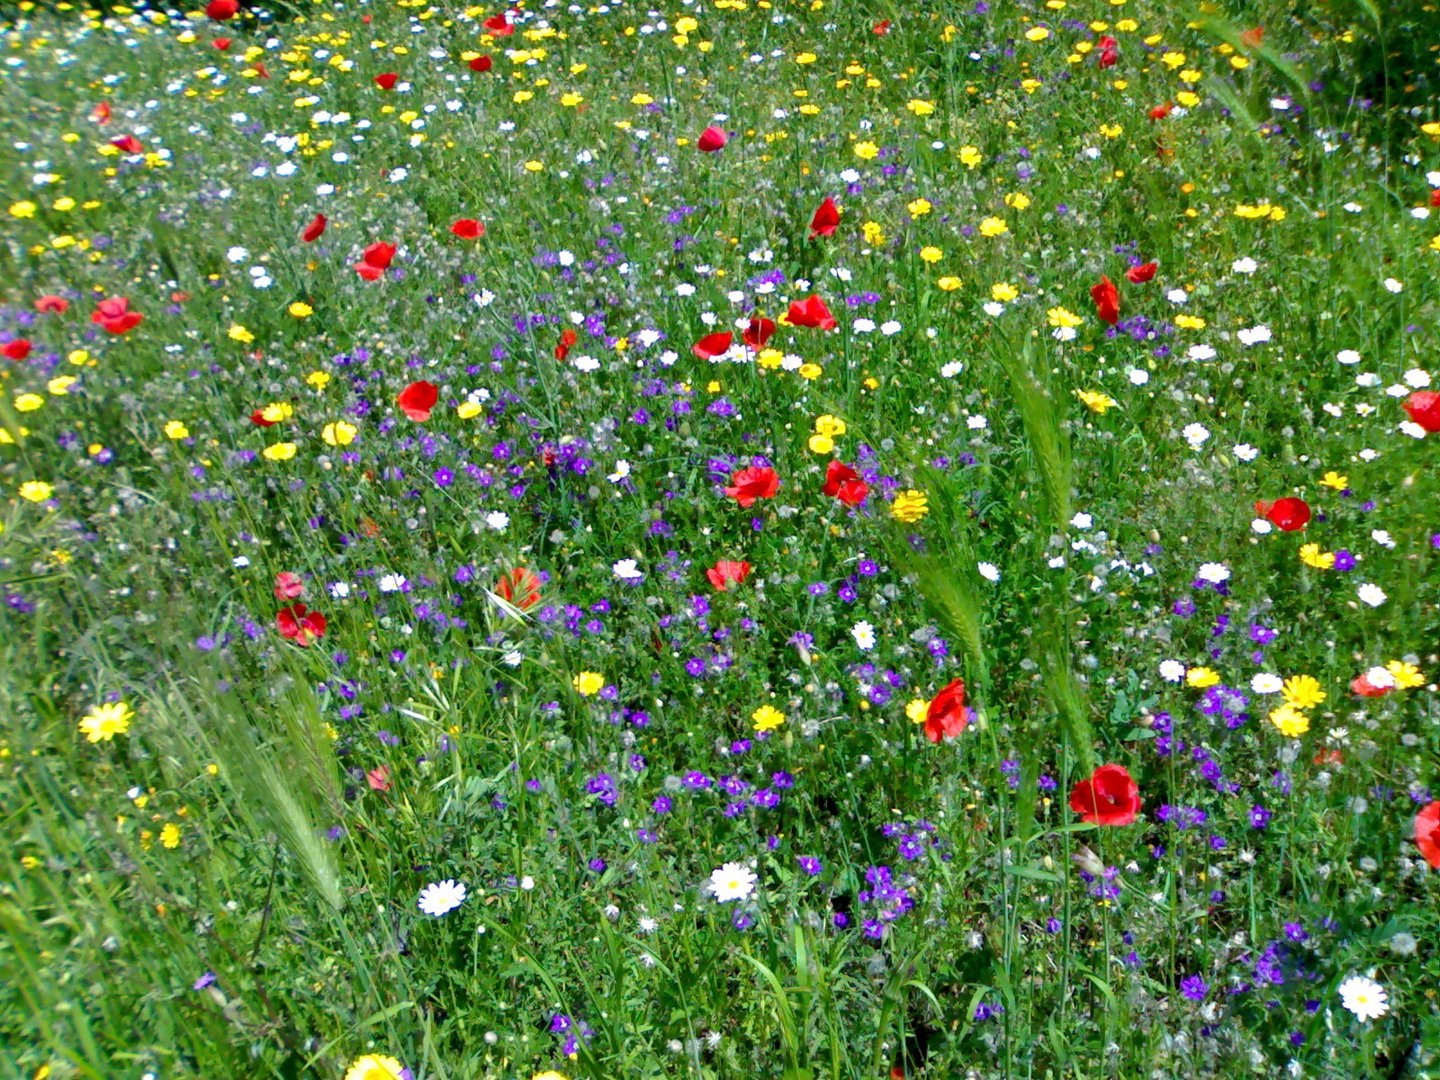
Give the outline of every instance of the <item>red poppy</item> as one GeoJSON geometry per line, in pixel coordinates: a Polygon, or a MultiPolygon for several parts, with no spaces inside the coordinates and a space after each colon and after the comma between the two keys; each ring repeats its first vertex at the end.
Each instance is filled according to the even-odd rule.
{"type": "Polygon", "coordinates": [[[297,574],[287,571],[282,571],[277,573],[275,580],[274,593],[276,599],[281,601],[297,599],[302,596],[304,588],[303,582],[297,574]]]}
{"type": "Polygon", "coordinates": [[[129,310],[128,298],[116,297],[100,301],[92,315],[92,322],[100,325],[109,333],[116,336],[124,334],[138,325],[143,319],[143,315],[129,310]]]}
{"type": "Polygon", "coordinates": [[[489,72],[493,66],[493,60],[491,56],[487,55],[480,55],[470,60],[468,65],[471,70],[478,73],[482,73],[489,72]]]}
{"type": "Polygon", "coordinates": [[[1118,290],[1108,277],[1102,275],[1101,282],[1093,287],[1090,292],[1097,309],[1097,314],[1100,319],[1113,326],[1118,322],[1119,314],[1119,297],[1118,290]]]}
{"type": "Polygon", "coordinates": [[[928,704],[924,728],[927,739],[933,743],[939,743],[945,739],[957,737],[967,728],[970,718],[970,711],[965,705],[965,685],[962,679],[957,678],[939,691],[928,704]]]}
{"type": "Polygon", "coordinates": [[[372,790],[384,792],[390,790],[389,774],[390,774],[388,766],[382,765],[366,772],[367,783],[372,790]]]}
{"type": "Polygon", "coordinates": [[[1440,207],[1440,188],[1431,190],[1429,201],[1431,207],[1440,207]]]}
{"type": "Polygon", "coordinates": [[[392,72],[386,72],[374,77],[374,82],[380,89],[388,91],[393,89],[399,78],[398,73],[392,72]]]}
{"type": "Polygon", "coordinates": [[[717,126],[710,126],[703,131],[697,141],[698,150],[708,153],[715,152],[723,148],[728,140],[725,132],[717,126]]]}
{"type": "Polygon", "coordinates": [[[103,101],[92,108],[89,119],[98,125],[103,125],[111,119],[112,113],[112,109],[108,102],[103,101]]]}
{"type": "Polygon", "coordinates": [[[538,576],[527,568],[517,567],[502,575],[498,581],[494,590],[496,594],[522,611],[527,611],[539,603],[541,597],[540,590],[541,584],[538,576]]]}
{"type": "Polygon", "coordinates": [[[562,331],[560,342],[555,348],[554,353],[556,359],[562,361],[566,359],[570,349],[578,342],[578,333],[572,328],[567,328],[562,331]]]}
{"type": "Polygon", "coordinates": [[[390,265],[396,251],[395,245],[382,242],[377,242],[366,247],[362,255],[362,261],[354,266],[357,272],[366,281],[376,281],[390,265]]]}
{"type": "Polygon", "coordinates": [[[833,458],[827,465],[826,479],[823,490],[827,496],[837,498],[846,505],[854,507],[864,502],[869,492],[868,486],[853,468],[833,458]]]}
{"type": "Polygon", "coordinates": [[[1099,39],[1099,67],[1103,69],[1111,67],[1117,63],[1119,58],[1118,41],[1107,34],[1099,39]]]}
{"type": "Polygon", "coordinates": [[[232,39],[225,37],[214,38],[212,44],[216,49],[223,52],[228,51],[232,43],[232,39]]]}
{"type": "Polygon", "coordinates": [[[758,317],[752,317],[742,336],[743,343],[753,350],[758,351],[764,348],[776,330],[776,323],[768,318],[758,317]]]}
{"type": "Polygon", "coordinates": [[[206,15],[214,21],[227,21],[235,16],[240,10],[239,0],[210,0],[205,9],[206,15]]]}
{"type": "Polygon", "coordinates": [[[839,211],[832,198],[827,196],[814,213],[810,225],[810,238],[814,239],[820,236],[828,237],[833,235],[839,225],[840,219],[839,211]]]}
{"type": "Polygon", "coordinates": [[[494,36],[511,36],[514,32],[514,27],[509,21],[506,13],[502,12],[486,20],[483,25],[487,32],[494,36]]]}
{"type": "Polygon", "coordinates": [[[35,308],[38,313],[43,314],[53,313],[62,314],[68,310],[69,302],[62,297],[51,294],[47,294],[38,298],[35,302],[35,308]]]}
{"type": "Polygon", "coordinates": [[[738,585],[744,583],[751,571],[751,565],[746,561],[718,560],[714,566],[706,571],[707,578],[713,587],[718,591],[727,591],[727,584],[732,583],[738,585]]]}
{"type": "Polygon", "coordinates": [[[716,332],[701,338],[692,348],[692,353],[699,359],[708,361],[725,354],[733,345],[733,334],[726,332],[716,332]]]}
{"type": "Polygon", "coordinates": [[[750,508],[758,498],[773,498],[777,491],[779,483],[778,476],[773,468],[752,466],[736,471],[731,478],[731,484],[723,490],[726,495],[735,499],[742,508],[750,508]]]}
{"type": "Polygon", "coordinates": [[[251,66],[250,70],[256,73],[260,78],[269,79],[270,75],[264,63],[258,61],[251,66]]]}
{"type": "Polygon", "coordinates": [[[266,427],[273,426],[276,422],[265,417],[263,409],[256,409],[249,417],[250,421],[257,426],[266,427]]]}
{"type": "Polygon", "coordinates": [[[1153,261],[1137,266],[1133,266],[1126,271],[1126,280],[1133,284],[1143,284],[1153,279],[1158,269],[1158,263],[1153,261]]]}
{"type": "Polygon", "coordinates": [[[1261,45],[1263,39],[1264,31],[1262,27],[1257,27],[1244,32],[1239,35],[1241,42],[1248,47],[1255,48],[1261,45]]]}
{"type": "Polygon", "coordinates": [[[794,326],[816,328],[827,330],[834,329],[838,324],[822,299],[817,294],[813,294],[803,301],[792,301],[786,316],[787,321],[794,326]]]}
{"type": "Polygon", "coordinates": [[[457,237],[463,239],[478,239],[485,235],[485,227],[483,223],[475,219],[457,219],[450,227],[450,231],[457,237]]]}
{"type": "Polygon", "coordinates": [[[1287,497],[1269,502],[1262,500],[1255,502],[1255,512],[1283,531],[1297,531],[1305,528],[1311,517],[1311,509],[1301,498],[1287,497]]]}
{"type": "Polygon", "coordinates": [[[111,144],[123,152],[130,155],[136,155],[144,153],[144,146],[134,135],[128,134],[111,140],[111,144]]]}
{"type": "Polygon", "coordinates": [[[424,380],[410,383],[397,397],[397,403],[408,418],[414,421],[423,422],[429,420],[432,410],[438,402],[438,387],[424,380]]]}
{"type": "Polygon", "coordinates": [[[1318,766],[1343,765],[1344,761],[1343,753],[1337,749],[1321,749],[1312,759],[1312,763],[1318,766]]]}
{"type": "Polygon", "coordinates": [[[1077,783],[1070,793],[1069,802],[1070,808],[1081,815],[1083,821],[1103,825],[1127,825],[1134,822],[1142,805],[1137,784],[1123,766],[1109,764],[1099,766],[1090,777],[1077,783]]]}
{"type": "Polygon", "coordinates": [[[1161,120],[1169,117],[1174,108],[1172,103],[1167,102],[1149,110],[1148,115],[1151,120],[1161,120]]]}
{"type": "Polygon", "coordinates": [[[1377,686],[1368,679],[1368,673],[1363,673],[1351,680],[1350,687],[1351,692],[1362,697],[1380,697],[1389,692],[1390,686],[1377,686]]]}
{"type": "Polygon", "coordinates": [[[311,243],[318,239],[326,231],[328,220],[325,215],[318,213],[301,233],[302,242],[311,243]]]}
{"type": "Polygon", "coordinates": [[[1416,843],[1431,868],[1440,869],[1440,801],[1432,801],[1419,811],[1415,820],[1414,831],[1416,843]]]}
{"type": "Polygon", "coordinates": [[[0,346],[0,352],[8,359],[14,361],[22,361],[27,358],[33,345],[28,339],[18,338],[0,346]]]}
{"type": "Polygon", "coordinates": [[[327,622],[325,616],[318,612],[308,610],[305,604],[297,603],[278,611],[276,618],[277,628],[282,637],[301,646],[308,646],[323,636],[326,632],[327,622]]]}
{"type": "Polygon", "coordinates": [[[876,23],[872,26],[872,33],[878,36],[888,33],[891,24],[890,20],[883,20],[876,23]]]}
{"type": "Polygon", "coordinates": [[[1402,405],[1412,421],[1431,434],[1440,433],[1440,393],[1426,390],[1413,392],[1402,405]]]}

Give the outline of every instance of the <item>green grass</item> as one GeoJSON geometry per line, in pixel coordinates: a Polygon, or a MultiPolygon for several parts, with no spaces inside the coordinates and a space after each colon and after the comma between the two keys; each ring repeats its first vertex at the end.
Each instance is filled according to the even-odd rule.
{"type": "Polygon", "coordinates": [[[1122,4],[744,3],[525,5],[509,37],[483,31],[498,9],[374,3],[253,9],[228,22],[157,9],[10,11],[0,92],[4,179],[0,391],[0,788],[9,826],[0,909],[0,1077],[388,1077],[376,1054],[422,1079],[697,1078],[1440,1076],[1436,883],[1414,825],[1440,779],[1439,436],[1401,426],[1436,367],[1438,231],[1426,214],[1440,164],[1433,14],[1410,7],[1122,4]],[[779,325],[768,345],[707,363],[691,346],[817,293],[835,329],[779,325]],[[1125,766],[1143,801],[1133,824],[1094,825],[1069,807],[1070,792],[1102,763],[1125,766]],[[1301,703],[1308,730],[1287,737],[1257,675],[1312,676],[1326,697],[1301,703]],[[934,745],[914,718],[957,677],[974,712],[964,734],[934,745]],[[1295,496],[1314,512],[1303,532],[1256,530],[1257,501],[1295,496]],[[748,465],[774,468],[779,490],[744,508],[722,490],[748,465]],[[282,636],[276,615],[297,600],[325,616],[324,636],[303,645],[282,636]],[[831,459],[855,468],[870,490],[858,509],[822,492],[831,459]],[[1386,1015],[1357,1018],[1338,989],[1356,975],[1385,987],[1386,1015]],[[128,730],[91,743],[79,726],[102,703],[133,708],[128,730]],[[751,895],[722,903],[707,883],[733,862],[755,874],[751,895]],[[103,299],[125,298],[144,321],[117,335],[90,318],[103,299]],[[440,388],[429,419],[407,419],[395,398],[419,379],[440,388]],[[422,888],[464,882],[464,903],[437,918],[419,910],[422,888]],[[1389,663],[1413,686],[1362,697],[1351,681],[1389,663]],[[1105,275],[1120,288],[1119,327],[1101,322],[1090,291],[1105,275]],[[810,216],[827,195],[842,208],[834,236],[811,238],[810,216]],[[746,580],[717,591],[704,572],[722,559],[749,563],[746,580]],[[375,282],[354,269],[377,241],[399,249],[375,282]],[[786,720],[762,739],[752,718],[766,704],[786,720]],[[716,154],[694,145],[712,123],[730,136],[716,154]],[[450,233],[462,217],[486,224],[477,241],[450,233]],[[297,574],[303,596],[279,597],[279,574],[297,574]]]}

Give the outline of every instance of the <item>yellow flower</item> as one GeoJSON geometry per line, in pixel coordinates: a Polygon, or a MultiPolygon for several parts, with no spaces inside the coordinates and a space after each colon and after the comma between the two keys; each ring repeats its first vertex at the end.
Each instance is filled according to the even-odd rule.
{"type": "Polygon", "coordinates": [[[14,407],[19,412],[31,412],[40,409],[44,404],[45,399],[40,395],[32,393],[25,393],[17,396],[14,400],[14,407]]]}
{"type": "Polygon", "coordinates": [[[91,744],[103,741],[111,741],[115,735],[127,732],[134,713],[124,700],[96,706],[80,720],[79,729],[91,744]]]}
{"type": "Polygon", "coordinates": [[[943,257],[943,253],[939,248],[932,246],[925,246],[920,249],[919,254],[920,258],[926,263],[933,264],[939,261],[943,257]]]}
{"type": "Polygon", "coordinates": [[[1269,713],[1268,719],[1285,737],[1296,738],[1309,731],[1310,721],[1307,715],[1288,703],[1280,706],[1269,713]]]}
{"type": "Polygon", "coordinates": [[[1056,328],[1074,328],[1082,325],[1083,319],[1066,309],[1058,306],[1047,310],[1047,319],[1050,326],[1056,328]]]}
{"type": "Polygon", "coordinates": [[[456,410],[457,416],[461,419],[470,419],[479,415],[482,411],[482,407],[478,402],[467,400],[459,405],[456,410]]]}
{"type": "Polygon", "coordinates": [[[74,366],[84,366],[91,363],[91,357],[88,351],[83,349],[76,349],[67,354],[67,361],[74,366]]]}
{"type": "Polygon", "coordinates": [[[874,245],[880,244],[884,242],[884,236],[882,227],[877,223],[873,221],[867,221],[862,226],[862,233],[867,244],[874,245]]]}
{"type": "Polygon", "coordinates": [[[1044,27],[1037,26],[1031,28],[1025,32],[1025,38],[1030,41],[1037,43],[1046,40],[1050,35],[1050,30],[1044,27]]]}
{"type": "Polygon", "coordinates": [[[298,318],[306,318],[313,314],[313,308],[308,304],[302,301],[297,301],[290,304],[287,310],[291,316],[298,318]]]}
{"type": "Polygon", "coordinates": [[[937,280],[937,286],[944,292],[954,291],[961,287],[963,283],[961,279],[954,276],[943,276],[937,280]]]}
{"type": "Polygon", "coordinates": [[[162,846],[172,850],[179,847],[181,839],[181,829],[173,822],[163,826],[159,836],[162,846]]]}
{"type": "Polygon", "coordinates": [[[1216,672],[1206,666],[1199,666],[1186,670],[1186,681],[1188,686],[1198,689],[1204,689],[1220,683],[1220,677],[1216,672]]]}
{"type": "Polygon", "coordinates": [[[316,370],[308,374],[305,380],[307,384],[317,389],[322,390],[326,387],[331,380],[332,376],[327,372],[316,370]]]}
{"type": "Polygon", "coordinates": [[[181,440],[190,437],[190,432],[187,426],[182,422],[177,420],[173,420],[166,423],[163,430],[165,435],[172,440],[181,440]]]}
{"type": "Polygon", "coordinates": [[[1317,680],[1308,675],[1297,675],[1285,681],[1282,688],[1284,701],[1299,710],[1310,709],[1325,701],[1328,695],[1320,686],[1317,680]]]}
{"type": "Polygon", "coordinates": [[[28,219],[34,217],[37,209],[36,203],[28,200],[21,200],[10,205],[8,211],[11,216],[20,219],[28,219]]]}
{"type": "Polygon", "coordinates": [[[1182,314],[1175,317],[1175,322],[1177,326],[1183,329],[1194,329],[1196,330],[1205,329],[1207,324],[1203,318],[1182,314]]]}
{"type": "Polygon", "coordinates": [[[544,1072],[535,1074],[532,1080],[567,1080],[567,1077],[560,1073],[552,1070],[548,1070],[544,1072]]]}
{"type": "Polygon", "coordinates": [[[286,402],[272,402],[260,410],[262,419],[272,423],[278,423],[291,418],[293,414],[293,408],[286,402]]]}
{"type": "Polygon", "coordinates": [[[68,395],[69,388],[75,384],[77,378],[70,376],[58,376],[47,381],[47,391],[51,394],[57,396],[64,396],[68,395]]]}
{"type": "Polygon", "coordinates": [[[527,160],[524,164],[524,168],[531,173],[537,173],[544,170],[544,165],[540,160],[527,160]]]}
{"type": "Polygon", "coordinates": [[[1348,487],[1348,477],[1340,474],[1332,470],[1326,472],[1320,482],[1323,485],[1338,491],[1348,487]]]}
{"type": "Polygon", "coordinates": [[[1031,199],[1026,195],[1018,192],[1005,195],[1004,201],[1006,205],[1018,210],[1022,211],[1028,208],[1031,204],[1031,199]]]}
{"type": "Polygon", "coordinates": [[[1413,664],[1397,660],[1392,660],[1385,665],[1386,669],[1396,680],[1396,688],[1401,690],[1414,688],[1424,685],[1425,678],[1422,672],[1413,664]]]}
{"type": "Polygon", "coordinates": [[[48,482],[33,480],[22,482],[18,490],[21,497],[26,500],[35,503],[39,503],[50,499],[53,493],[53,488],[48,482]]]}
{"type": "Polygon", "coordinates": [[[1098,391],[1076,390],[1075,394],[1083,404],[1093,412],[1102,415],[1109,409],[1119,407],[1117,402],[1107,394],[1098,391]]]}
{"type": "Polygon", "coordinates": [[[761,368],[771,370],[780,367],[784,358],[782,351],[768,347],[761,350],[757,357],[757,361],[761,368]]]}
{"type": "Polygon", "coordinates": [[[767,704],[760,707],[753,712],[751,718],[754,723],[754,730],[758,732],[767,732],[778,728],[786,722],[786,716],[781,712],[772,706],[767,704]]]}
{"type": "Polygon", "coordinates": [[[1318,543],[1311,543],[1304,544],[1299,550],[1299,557],[1304,564],[1313,568],[1325,570],[1332,569],[1335,561],[1335,556],[1333,552],[1322,552],[1318,543]]]}
{"type": "Polygon", "coordinates": [[[961,147],[958,153],[959,159],[961,163],[972,169],[978,166],[983,160],[983,156],[976,146],[966,145],[961,147]]]}
{"type": "Polygon", "coordinates": [[[400,1080],[404,1068],[397,1059],[385,1055],[367,1054],[355,1060],[347,1070],[344,1080],[400,1080]]]}
{"type": "Polygon", "coordinates": [[[1172,50],[1164,53],[1160,56],[1161,61],[1164,65],[1172,70],[1183,66],[1187,61],[1186,55],[1182,52],[1172,50]]]}
{"type": "Polygon", "coordinates": [[[1011,302],[1019,297],[1019,289],[1010,283],[993,283],[991,289],[992,299],[999,302],[1011,302]]]}
{"type": "Polygon", "coordinates": [[[922,99],[911,99],[906,106],[908,110],[918,117],[926,116],[932,114],[935,110],[935,106],[934,102],[922,99]]]}
{"type": "Polygon", "coordinates": [[[254,342],[254,335],[246,327],[241,324],[233,324],[228,331],[228,335],[231,339],[244,344],[248,344],[254,342]]]}
{"type": "Polygon", "coordinates": [[[1009,231],[1006,222],[1001,218],[994,216],[990,216],[983,219],[979,226],[979,232],[986,237],[997,237],[1005,234],[1009,231]]]}
{"type": "Polygon", "coordinates": [[[297,445],[292,442],[281,442],[267,446],[262,453],[267,460],[276,461],[281,461],[293,459],[297,451],[297,445]]]}
{"type": "Polygon", "coordinates": [[[816,418],[814,425],[815,433],[831,436],[843,436],[848,430],[846,423],[842,420],[830,414],[824,414],[816,418]]]}
{"type": "Polygon", "coordinates": [[[328,446],[348,446],[353,442],[358,433],[358,427],[343,420],[326,424],[322,430],[322,439],[328,446]]]}
{"type": "Polygon", "coordinates": [[[1123,132],[1123,126],[1119,124],[1104,124],[1099,129],[1099,133],[1103,136],[1110,139],[1118,138],[1123,132]]]}
{"type": "Polygon", "coordinates": [[[582,671],[573,678],[572,685],[579,694],[586,697],[591,696],[599,692],[605,686],[605,679],[601,674],[589,671],[582,671]]]}
{"type": "Polygon", "coordinates": [[[932,204],[927,200],[923,198],[917,198],[907,204],[907,211],[912,218],[918,218],[927,214],[932,210],[932,204]]]}
{"type": "Polygon", "coordinates": [[[812,381],[820,376],[823,372],[823,368],[817,364],[812,362],[808,362],[800,366],[796,373],[808,381],[812,381]]]}
{"type": "Polygon", "coordinates": [[[891,516],[895,519],[908,524],[916,522],[928,514],[929,510],[927,495],[922,492],[911,489],[898,494],[891,504],[890,510],[891,516]]]}
{"type": "Polygon", "coordinates": [[[928,717],[929,702],[922,698],[916,698],[909,701],[905,708],[905,716],[914,723],[923,723],[928,717]]]}
{"type": "Polygon", "coordinates": [[[563,94],[560,100],[561,107],[576,107],[584,102],[584,96],[576,92],[568,92],[563,94]]]}
{"type": "Polygon", "coordinates": [[[817,433],[810,436],[808,443],[808,447],[812,453],[819,455],[828,454],[834,451],[834,440],[828,435],[817,433]]]}

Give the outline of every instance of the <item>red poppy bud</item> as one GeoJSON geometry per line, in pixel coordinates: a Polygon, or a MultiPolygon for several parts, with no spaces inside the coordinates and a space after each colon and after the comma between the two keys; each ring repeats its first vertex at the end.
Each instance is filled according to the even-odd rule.
{"type": "Polygon", "coordinates": [[[715,152],[723,148],[728,140],[725,132],[718,127],[710,126],[703,131],[697,141],[698,150],[708,153],[715,152]]]}
{"type": "Polygon", "coordinates": [[[306,243],[314,242],[326,231],[328,220],[325,215],[317,213],[301,234],[302,241],[306,243]]]}
{"type": "Polygon", "coordinates": [[[839,211],[832,198],[827,196],[814,213],[810,226],[810,238],[814,239],[821,236],[829,237],[833,235],[837,228],[840,221],[839,211]]]}

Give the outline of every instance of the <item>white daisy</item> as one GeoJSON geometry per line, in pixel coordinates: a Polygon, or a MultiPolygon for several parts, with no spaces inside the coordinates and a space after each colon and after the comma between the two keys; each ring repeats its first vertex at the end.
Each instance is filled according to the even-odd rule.
{"type": "Polygon", "coordinates": [[[1363,1022],[1382,1017],[1389,1011],[1388,996],[1384,988],[1372,979],[1354,974],[1340,984],[1338,989],[1343,1007],[1363,1022]]]}
{"type": "Polygon", "coordinates": [[[742,863],[730,862],[712,872],[708,882],[708,889],[719,902],[745,899],[753,893],[757,879],[755,873],[742,863]]]}
{"type": "Polygon", "coordinates": [[[1362,602],[1372,607],[1379,607],[1386,601],[1387,595],[1382,588],[1372,583],[1361,583],[1357,589],[1357,595],[1362,602]]]}
{"type": "Polygon", "coordinates": [[[466,894],[466,886],[451,879],[429,884],[420,892],[418,906],[423,913],[435,917],[440,917],[455,909],[464,901],[466,894]]]}

